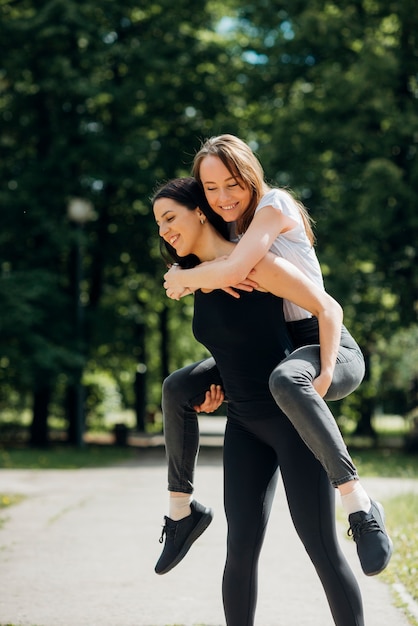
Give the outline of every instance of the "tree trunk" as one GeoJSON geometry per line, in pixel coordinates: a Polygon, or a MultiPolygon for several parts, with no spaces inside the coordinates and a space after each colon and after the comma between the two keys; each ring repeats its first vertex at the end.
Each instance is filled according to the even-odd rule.
{"type": "Polygon", "coordinates": [[[366,393],[363,393],[360,410],[360,417],[353,435],[371,437],[376,440],[377,434],[373,427],[372,422],[375,406],[375,397],[367,395],[367,389],[370,385],[371,373],[371,364],[370,351],[366,348],[362,348],[365,361],[365,374],[362,385],[364,385],[366,393]]]}
{"type": "Polygon", "coordinates": [[[137,344],[139,348],[139,362],[138,362],[134,385],[135,399],[136,430],[144,433],[146,425],[146,373],[147,369],[145,361],[146,361],[145,338],[145,324],[142,322],[138,322],[136,328],[137,344]]]}
{"type": "Polygon", "coordinates": [[[134,386],[135,394],[135,403],[136,425],[136,430],[140,432],[145,432],[146,422],[145,416],[146,414],[146,371],[145,367],[140,367],[144,364],[139,364],[136,374],[134,386]]]}
{"type": "Polygon", "coordinates": [[[81,384],[81,372],[79,382],[72,383],[67,387],[66,398],[67,435],[68,444],[80,447],[84,445],[85,416],[84,405],[84,389],[81,384]]]}
{"type": "Polygon", "coordinates": [[[373,427],[372,422],[372,417],[373,419],[375,405],[374,398],[370,398],[364,397],[362,401],[360,413],[360,417],[353,435],[357,436],[368,437],[376,438],[377,434],[373,427]]]}
{"type": "Polygon", "coordinates": [[[33,447],[45,447],[49,445],[48,426],[48,417],[49,405],[51,397],[51,390],[50,386],[46,385],[34,390],[33,399],[33,417],[30,429],[30,445],[33,447]]]}

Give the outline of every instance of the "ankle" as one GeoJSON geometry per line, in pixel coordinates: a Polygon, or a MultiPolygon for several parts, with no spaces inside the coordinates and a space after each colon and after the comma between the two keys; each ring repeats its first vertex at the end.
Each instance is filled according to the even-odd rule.
{"type": "Polygon", "coordinates": [[[349,494],[356,490],[357,486],[360,485],[360,481],[357,479],[352,479],[350,480],[337,486],[339,492],[341,496],[344,496],[349,494]]]}
{"type": "Polygon", "coordinates": [[[345,483],[342,487],[347,486],[349,487],[343,490],[339,489],[341,496],[341,503],[347,515],[360,511],[369,512],[371,505],[370,499],[367,493],[359,481],[350,481],[353,485],[345,483]]]}
{"type": "Polygon", "coordinates": [[[169,497],[169,516],[173,521],[178,521],[190,515],[191,511],[190,505],[193,499],[192,494],[179,493],[175,492],[170,492],[169,497]]]}

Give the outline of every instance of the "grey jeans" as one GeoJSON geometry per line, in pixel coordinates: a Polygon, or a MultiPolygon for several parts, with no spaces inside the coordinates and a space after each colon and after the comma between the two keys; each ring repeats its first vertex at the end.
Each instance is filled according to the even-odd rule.
{"type": "MultiPolygon", "coordinates": [[[[277,404],[289,419],[304,442],[325,468],[330,482],[334,487],[358,477],[357,472],[335,420],[325,401],[342,399],[356,389],[364,377],[365,367],[363,356],[359,347],[346,328],[342,327],[341,340],[332,383],[324,400],[314,390],[312,383],[320,371],[320,358],[317,319],[312,319],[288,324],[289,331],[296,349],[272,371],[269,382],[270,390],[277,404]]],[[[212,384],[223,384],[214,359],[209,358],[185,367],[170,374],[163,382],[162,399],[166,453],[168,462],[168,489],[175,492],[192,493],[195,467],[199,448],[199,428],[197,416],[192,406],[202,403],[206,392],[212,384]]]]}

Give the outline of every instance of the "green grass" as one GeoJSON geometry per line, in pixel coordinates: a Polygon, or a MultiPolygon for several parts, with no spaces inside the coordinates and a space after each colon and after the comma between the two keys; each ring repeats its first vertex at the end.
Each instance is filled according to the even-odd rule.
{"type": "MultiPolygon", "coordinates": [[[[387,569],[379,575],[380,579],[391,585],[399,582],[414,600],[418,603],[418,494],[404,494],[383,501],[387,523],[388,530],[394,544],[394,552],[390,563],[387,569]]],[[[371,449],[369,450],[351,450],[351,454],[359,472],[360,478],[369,477],[406,478],[418,479],[418,454],[407,454],[395,449],[371,449]]],[[[418,626],[418,620],[409,614],[408,619],[411,626],[418,626]]],[[[397,597],[396,602],[398,606],[402,606],[402,602],[397,597]]]]}
{"type": "Polygon", "coordinates": [[[0,493],[0,510],[17,503],[21,501],[24,497],[25,496],[15,495],[1,495],[0,493]]]}
{"type": "Polygon", "coordinates": [[[374,449],[360,450],[350,449],[351,455],[361,478],[366,476],[373,477],[418,478],[418,454],[409,454],[402,452],[402,450],[387,448],[389,449],[374,449]]]}
{"type": "Polygon", "coordinates": [[[87,445],[82,448],[76,448],[65,445],[56,445],[46,449],[14,448],[0,449],[0,468],[7,469],[71,469],[95,467],[103,467],[127,461],[135,457],[136,453],[135,449],[106,445],[87,445]]]}
{"type": "MultiPolygon", "coordinates": [[[[394,552],[390,563],[387,569],[379,575],[380,579],[391,585],[399,582],[414,600],[418,603],[418,494],[413,493],[400,495],[383,501],[387,523],[388,531],[394,543],[394,552]]],[[[351,453],[361,478],[370,477],[407,478],[418,479],[418,455],[406,454],[399,450],[385,449],[381,450],[352,450],[351,453]]],[[[413,626],[418,626],[418,621],[412,615],[408,615],[409,623],[413,626]]],[[[402,606],[402,601],[396,597],[396,605],[402,606]]]]}
{"type": "MultiPolygon", "coordinates": [[[[386,518],[388,522],[388,530],[394,544],[394,551],[389,567],[380,575],[384,581],[391,584],[400,583],[417,603],[418,601],[418,494],[411,493],[398,496],[384,502],[386,518]]],[[[418,622],[414,617],[410,616],[410,623],[417,626],[418,622]]]]}

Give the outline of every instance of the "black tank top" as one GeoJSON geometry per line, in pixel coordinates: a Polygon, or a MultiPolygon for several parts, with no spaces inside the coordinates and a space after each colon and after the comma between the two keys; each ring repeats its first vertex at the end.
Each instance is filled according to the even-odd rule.
{"type": "Polygon", "coordinates": [[[240,298],[236,299],[221,290],[215,290],[207,294],[197,291],[195,295],[193,330],[196,339],[206,347],[215,359],[223,381],[226,394],[228,398],[228,414],[248,418],[255,417],[262,411],[263,417],[277,415],[279,410],[270,393],[268,383],[270,374],[276,365],[292,351],[293,347],[283,315],[282,299],[268,293],[256,291],[250,292],[240,292],[240,298]]]}

